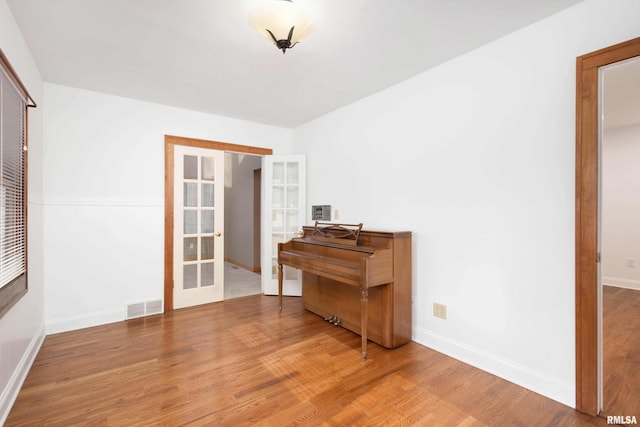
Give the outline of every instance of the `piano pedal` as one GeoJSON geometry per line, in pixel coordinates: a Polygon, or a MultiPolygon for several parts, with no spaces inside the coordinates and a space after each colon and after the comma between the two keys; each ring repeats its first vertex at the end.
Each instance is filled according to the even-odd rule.
{"type": "Polygon", "coordinates": [[[328,321],[328,322],[333,324],[336,326],[340,326],[341,324],[341,318],[333,314],[330,314],[329,317],[325,317],[324,320],[328,321]]]}

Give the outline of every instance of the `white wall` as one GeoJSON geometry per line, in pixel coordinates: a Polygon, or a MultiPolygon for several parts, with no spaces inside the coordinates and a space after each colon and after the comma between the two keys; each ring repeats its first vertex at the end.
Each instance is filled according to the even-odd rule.
{"type": "Polygon", "coordinates": [[[330,204],[339,209],[341,222],[363,222],[366,228],[404,229],[413,231],[414,340],[569,405],[575,405],[574,267],[575,57],[640,35],[640,3],[636,0],[588,0],[576,6],[372,96],[295,129],[294,143],[308,154],[308,204],[330,204]],[[432,316],[432,303],[447,304],[447,321],[432,316]]]}
{"type": "Polygon", "coordinates": [[[46,83],[44,127],[45,146],[44,180],[46,277],[45,318],[47,334],[124,319],[125,303],[163,297],[164,251],[163,243],[164,221],[164,135],[169,134],[273,149],[275,153],[287,153],[291,150],[292,130],[257,124],[46,83]]]}
{"type": "Polygon", "coordinates": [[[637,163],[640,158],[640,125],[603,130],[602,143],[602,234],[601,251],[602,255],[601,272],[603,283],[610,285],[640,290],[640,201],[637,196],[640,192],[640,170],[637,163]],[[628,260],[632,261],[633,267],[628,266],[628,260]]]}
{"type": "Polygon", "coordinates": [[[225,171],[226,175],[225,181],[225,258],[251,270],[254,266],[254,210],[260,206],[254,208],[254,169],[261,169],[262,157],[228,152],[225,156],[225,171]]]}
{"type": "Polygon", "coordinates": [[[43,234],[42,203],[42,97],[42,78],[26,45],[5,0],[0,0],[0,47],[9,60],[39,108],[29,110],[28,229],[28,293],[0,319],[0,425],[4,422],[44,337],[43,308],[43,260],[44,256],[41,243],[43,234]]]}

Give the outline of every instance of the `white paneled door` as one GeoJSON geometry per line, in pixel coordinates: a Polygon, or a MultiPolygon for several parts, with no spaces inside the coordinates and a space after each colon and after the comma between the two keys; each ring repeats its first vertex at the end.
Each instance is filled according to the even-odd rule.
{"type": "Polygon", "coordinates": [[[224,151],[179,145],[174,145],[174,228],[173,232],[174,248],[174,281],[173,298],[174,308],[181,308],[224,300],[224,151]]]}
{"type": "MultiPolygon", "coordinates": [[[[304,224],[305,220],[306,190],[306,157],[302,155],[274,156],[263,157],[263,179],[265,192],[263,202],[263,224],[262,228],[264,245],[261,263],[263,292],[268,295],[277,295],[278,289],[277,247],[279,242],[285,242],[296,236],[304,224]]],[[[301,296],[301,276],[300,271],[289,267],[284,267],[283,294],[291,296],[301,296]]]]}

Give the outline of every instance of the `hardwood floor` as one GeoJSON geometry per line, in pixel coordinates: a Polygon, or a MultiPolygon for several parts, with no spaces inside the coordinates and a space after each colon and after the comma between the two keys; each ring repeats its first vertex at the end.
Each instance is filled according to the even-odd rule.
{"type": "Polygon", "coordinates": [[[640,291],[608,286],[603,286],[603,374],[604,398],[603,413],[609,415],[624,415],[635,416],[640,420],[640,291]]]}
{"type": "Polygon", "coordinates": [[[302,310],[300,298],[285,298],[282,315],[277,312],[277,297],[256,295],[145,318],[48,336],[6,421],[6,426],[99,426],[200,425],[223,426],[281,426],[310,425],[344,426],[413,425],[440,426],[606,426],[605,420],[581,414],[568,407],[412,342],[391,351],[369,342],[369,359],[363,362],[360,358],[360,337],[340,327],[331,325],[312,313],[302,310]]]}

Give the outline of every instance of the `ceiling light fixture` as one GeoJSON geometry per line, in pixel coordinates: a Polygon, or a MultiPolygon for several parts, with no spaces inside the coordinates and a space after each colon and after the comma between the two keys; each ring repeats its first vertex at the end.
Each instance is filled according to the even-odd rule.
{"type": "Polygon", "coordinates": [[[249,23],[256,31],[275,44],[284,53],[293,47],[302,39],[309,35],[313,29],[312,21],[307,9],[304,6],[304,1],[298,1],[295,3],[291,0],[263,0],[255,5],[249,12],[249,23]]]}

